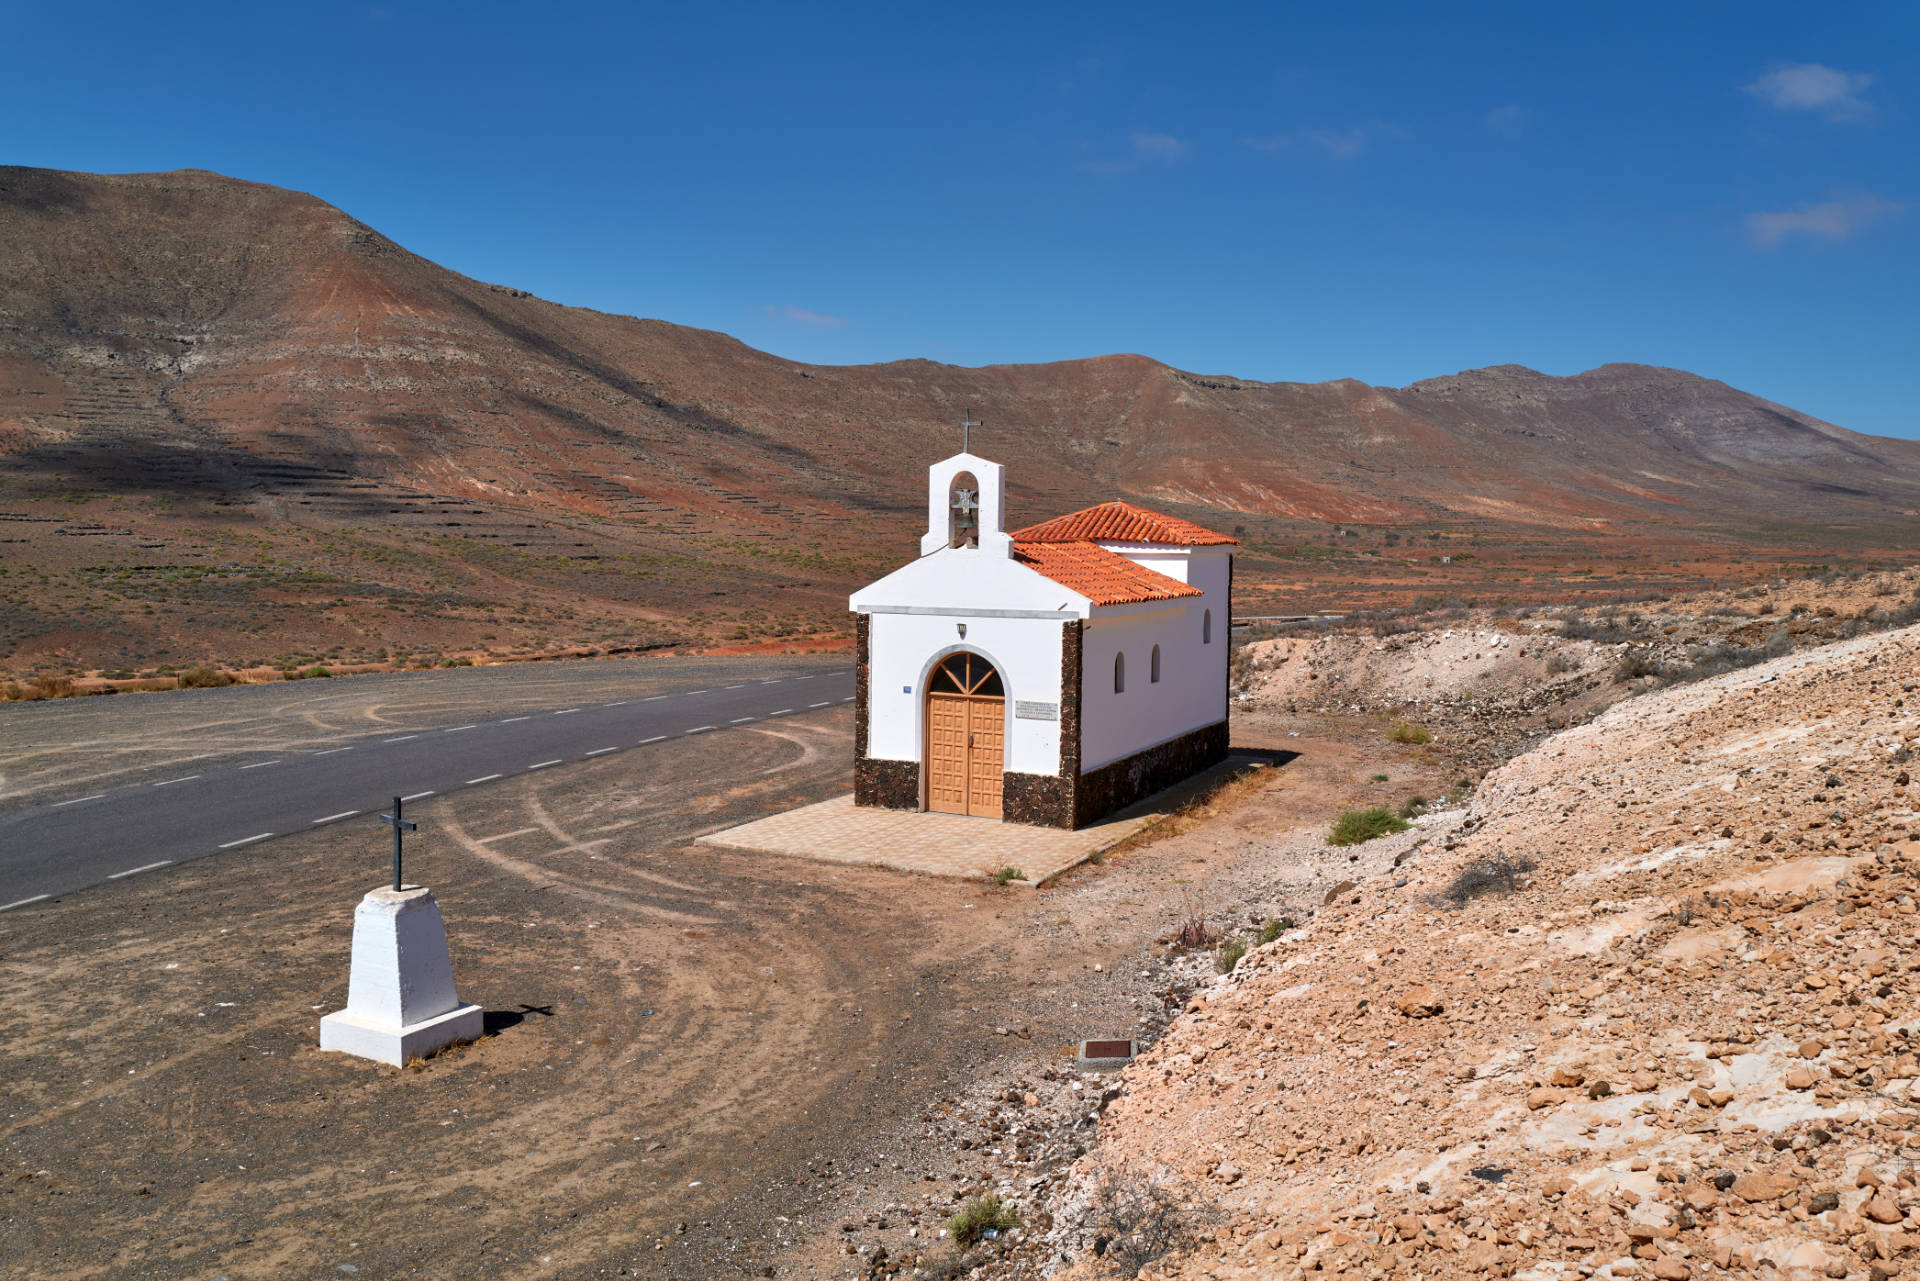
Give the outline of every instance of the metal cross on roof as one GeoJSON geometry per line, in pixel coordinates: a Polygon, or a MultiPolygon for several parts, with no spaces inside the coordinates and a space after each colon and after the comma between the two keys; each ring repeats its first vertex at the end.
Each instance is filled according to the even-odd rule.
{"type": "Polygon", "coordinates": [[[393,827],[393,888],[396,892],[402,890],[402,831],[417,831],[417,823],[402,817],[402,798],[396,795],[393,799],[393,813],[379,815],[381,821],[393,827]]]}
{"type": "Polygon", "coordinates": [[[970,408],[965,411],[961,425],[963,429],[963,453],[970,452],[970,430],[972,426],[984,425],[971,419],[971,413],[970,408]]]}

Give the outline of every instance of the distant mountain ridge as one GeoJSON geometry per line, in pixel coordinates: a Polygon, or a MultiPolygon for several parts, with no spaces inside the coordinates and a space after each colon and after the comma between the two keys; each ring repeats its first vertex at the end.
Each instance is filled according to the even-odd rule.
{"type": "Polygon", "coordinates": [[[108,489],[179,489],[246,500],[299,489],[311,469],[480,501],[650,521],[661,531],[713,518],[805,540],[848,514],[910,525],[919,502],[917,469],[955,448],[953,424],[969,405],[987,424],[978,448],[1009,465],[1013,519],[1025,523],[1106,498],[1126,497],[1216,526],[1251,519],[1395,525],[1434,521],[1545,528],[1896,524],[1920,505],[1920,443],[1865,436],[1684,371],[1615,363],[1562,379],[1509,364],[1388,388],[1354,382],[1274,383],[1181,371],[1139,355],[965,369],[917,359],[856,367],[809,366],[757,351],[723,334],[562,306],[438,267],[312,196],[199,171],[112,176],[0,167],[0,466],[108,489]]]}

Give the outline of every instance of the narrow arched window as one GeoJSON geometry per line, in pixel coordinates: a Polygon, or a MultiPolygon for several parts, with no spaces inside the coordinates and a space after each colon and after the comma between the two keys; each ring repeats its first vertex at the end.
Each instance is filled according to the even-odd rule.
{"type": "Polygon", "coordinates": [[[1124,692],[1125,684],[1125,665],[1124,652],[1116,654],[1114,665],[1114,692],[1118,694],[1124,692]]]}
{"type": "Polygon", "coordinates": [[[1203,612],[1203,644],[1210,644],[1212,639],[1211,610],[1208,609],[1203,612]]]}
{"type": "Polygon", "coordinates": [[[1161,676],[1161,654],[1160,647],[1156,644],[1152,649],[1150,659],[1150,683],[1159,683],[1161,676]]]}

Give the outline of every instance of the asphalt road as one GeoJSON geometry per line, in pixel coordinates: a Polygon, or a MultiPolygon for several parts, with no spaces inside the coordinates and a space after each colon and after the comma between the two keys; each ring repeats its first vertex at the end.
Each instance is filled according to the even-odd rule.
{"type": "Polygon", "coordinates": [[[190,760],[163,777],[68,795],[53,792],[0,816],[0,911],[225,851],[270,849],[273,838],[338,823],[366,823],[370,843],[386,836],[378,820],[396,794],[411,802],[626,751],[671,751],[676,740],[853,701],[852,670],[831,668],[740,679],[724,684],[696,684],[643,696],[537,708],[521,706],[506,715],[475,705],[469,718],[333,741],[307,750],[218,752],[190,760]]]}

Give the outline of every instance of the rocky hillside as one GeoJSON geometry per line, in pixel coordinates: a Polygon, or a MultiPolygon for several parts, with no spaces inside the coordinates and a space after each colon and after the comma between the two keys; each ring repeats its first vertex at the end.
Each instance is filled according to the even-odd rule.
{"type": "Polygon", "coordinates": [[[1564,379],[1509,365],[1398,387],[1263,382],[1181,371],[1136,354],[1040,365],[961,368],[914,360],[859,367],[811,367],[753,350],[722,334],[560,305],[438,267],[315,197],[199,171],[114,176],[0,169],[0,533],[38,591],[0,582],[0,667],[133,668],[160,661],[357,660],[424,642],[464,649],[536,644],[540,634],[576,644],[642,632],[651,641],[819,631],[840,625],[847,590],[913,553],[924,465],[951,452],[963,410],[985,421],[978,447],[1010,467],[1010,517],[1022,524],[1119,496],[1246,535],[1236,583],[1241,613],[1281,613],[1438,591],[1534,599],[1755,574],[1768,562],[1857,560],[1911,548],[1920,500],[1920,443],[1866,437],[1681,370],[1612,364],[1564,379]],[[173,622],[150,578],[196,585],[216,569],[228,588],[173,622]]]}
{"type": "MultiPolygon", "coordinates": [[[[314,197],[201,172],[107,176],[0,168],[0,252],[13,267],[0,284],[0,348],[9,375],[0,408],[11,452],[80,472],[108,467],[99,447],[192,448],[204,482],[262,483],[261,458],[295,461],[473,498],[518,498],[619,514],[699,513],[780,495],[889,511],[914,506],[896,474],[901,460],[943,456],[964,406],[987,420],[982,446],[1014,465],[1028,517],[1112,491],[1227,513],[1384,524],[1448,515],[1502,523],[1749,520],[1760,501],[1774,520],[1881,520],[1920,505],[1920,445],[1862,436],[1681,371],[1613,364],[1564,380],[1507,365],[1389,389],[1345,381],[1310,386],[1187,373],[1139,356],[969,370],[919,361],[850,368],[809,367],[754,351],[723,335],[557,305],[437,267],[314,197]]],[[[769,526],[804,525],[805,510],[762,512],[769,526]]]]}
{"type": "Polygon", "coordinates": [[[1186,1245],[1140,1274],[1170,1278],[1497,1276],[1874,1277],[1904,1275],[1920,1237],[1920,1114],[1913,1103],[1920,998],[1912,973],[1920,945],[1920,824],[1909,774],[1920,723],[1920,628],[1861,636],[1619,704],[1490,774],[1465,813],[1439,817],[1290,934],[1262,947],[1195,997],[1165,1037],[1130,1068],[1068,1193],[1056,1198],[1053,1249],[1070,1276],[1108,1275],[1151,1227],[1184,1222],[1186,1245]],[[1152,1189],[1118,1231],[1089,1204],[1105,1185],[1152,1189]]]}

